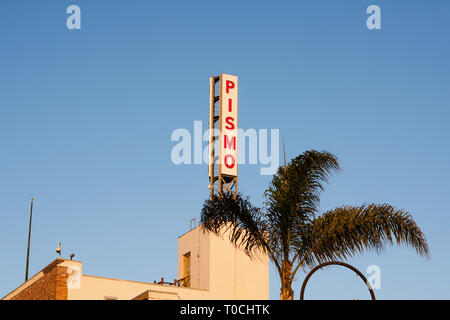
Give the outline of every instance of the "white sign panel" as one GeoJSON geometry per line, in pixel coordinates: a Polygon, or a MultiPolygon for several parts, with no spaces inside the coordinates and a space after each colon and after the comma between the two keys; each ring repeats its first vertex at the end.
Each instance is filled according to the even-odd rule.
{"type": "Polygon", "coordinates": [[[228,176],[235,177],[237,176],[238,152],[237,142],[238,136],[238,80],[237,76],[225,74],[220,74],[220,115],[219,119],[220,123],[220,143],[220,155],[219,164],[221,173],[228,176]]]}

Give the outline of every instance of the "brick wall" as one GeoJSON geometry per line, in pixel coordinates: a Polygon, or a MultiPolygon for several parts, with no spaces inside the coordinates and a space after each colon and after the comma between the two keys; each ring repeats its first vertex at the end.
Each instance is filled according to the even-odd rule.
{"type": "Polygon", "coordinates": [[[68,295],[67,278],[68,280],[67,267],[57,265],[62,261],[58,259],[42,270],[44,274],[41,278],[14,296],[11,300],[67,300],[68,295]]]}

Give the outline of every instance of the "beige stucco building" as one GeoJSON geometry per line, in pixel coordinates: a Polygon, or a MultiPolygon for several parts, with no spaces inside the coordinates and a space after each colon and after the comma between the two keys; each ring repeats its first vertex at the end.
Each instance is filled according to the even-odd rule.
{"type": "Polygon", "coordinates": [[[151,283],[114,279],[83,274],[83,262],[59,258],[55,260],[31,278],[3,298],[5,300],[51,299],[60,300],[99,300],[112,299],[123,300],[186,299],[198,300],[209,299],[269,299],[269,265],[267,255],[262,253],[251,259],[241,250],[234,247],[228,239],[228,233],[221,237],[202,231],[201,227],[197,227],[178,238],[178,270],[177,279],[171,283],[162,281],[157,283],[151,283]]]}

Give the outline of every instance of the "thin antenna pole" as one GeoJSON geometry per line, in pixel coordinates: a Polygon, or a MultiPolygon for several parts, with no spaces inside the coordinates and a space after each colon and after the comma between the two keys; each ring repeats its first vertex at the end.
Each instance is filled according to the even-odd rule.
{"type": "Polygon", "coordinates": [[[283,147],[284,161],[284,167],[286,171],[286,157],[285,150],[285,146],[284,137],[283,139],[283,147]]]}
{"type": "Polygon", "coordinates": [[[25,279],[25,283],[28,279],[29,261],[30,246],[31,230],[32,216],[33,204],[34,198],[32,198],[31,201],[30,214],[29,227],[28,242],[27,253],[26,268],[25,279]]]}

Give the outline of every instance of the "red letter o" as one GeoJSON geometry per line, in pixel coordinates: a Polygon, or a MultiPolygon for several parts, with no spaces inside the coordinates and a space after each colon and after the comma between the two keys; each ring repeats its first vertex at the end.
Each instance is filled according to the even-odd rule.
{"type": "Polygon", "coordinates": [[[233,155],[228,154],[230,155],[226,155],[224,159],[225,165],[227,168],[231,169],[233,168],[235,164],[235,160],[233,156],[233,155]],[[227,159],[230,159],[231,157],[231,163],[230,165],[227,161],[227,159]]]}

